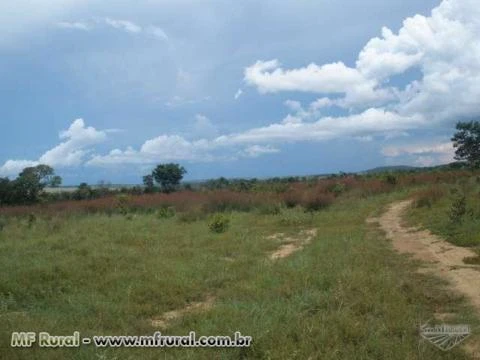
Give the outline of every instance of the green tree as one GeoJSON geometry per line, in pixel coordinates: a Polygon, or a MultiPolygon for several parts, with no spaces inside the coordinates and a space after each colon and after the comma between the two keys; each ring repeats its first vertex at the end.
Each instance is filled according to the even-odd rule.
{"type": "Polygon", "coordinates": [[[62,178],[60,176],[56,175],[57,176],[53,176],[51,180],[49,185],[54,188],[59,187],[62,183],[62,178]]]}
{"type": "Polygon", "coordinates": [[[41,164],[34,167],[26,167],[13,182],[14,196],[14,203],[34,203],[39,201],[41,193],[46,186],[51,183],[52,179],[54,176],[54,169],[50,166],[41,164]]]}
{"type": "Polygon", "coordinates": [[[13,200],[14,193],[13,190],[13,182],[11,181],[7,178],[0,178],[0,206],[4,205],[8,205],[12,204],[13,200]]]}
{"type": "Polygon", "coordinates": [[[453,145],[455,149],[455,160],[467,161],[472,168],[478,168],[480,165],[480,121],[471,121],[469,122],[458,122],[456,126],[457,131],[452,138],[453,145]]]}
{"type": "Polygon", "coordinates": [[[178,164],[172,163],[166,164],[160,164],[153,170],[152,175],[154,179],[161,187],[162,191],[167,192],[171,192],[175,190],[180,183],[186,171],[183,167],[178,164]]]}
{"type": "Polygon", "coordinates": [[[144,188],[146,193],[150,193],[154,192],[155,185],[153,175],[145,175],[144,177],[143,175],[143,180],[144,188]]]}
{"type": "Polygon", "coordinates": [[[92,189],[87,183],[83,182],[78,187],[76,191],[74,192],[73,197],[76,200],[83,200],[92,198],[93,194],[93,190],[92,189]]]}

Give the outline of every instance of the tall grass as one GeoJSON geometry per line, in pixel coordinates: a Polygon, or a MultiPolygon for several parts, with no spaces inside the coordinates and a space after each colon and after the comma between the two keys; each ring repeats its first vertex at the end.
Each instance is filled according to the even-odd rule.
{"type": "Polygon", "coordinates": [[[307,213],[300,208],[289,209],[276,216],[234,211],[229,213],[229,228],[212,234],[207,221],[180,223],[174,218],[158,218],[155,213],[138,213],[129,222],[120,214],[73,215],[69,217],[41,217],[29,228],[26,219],[10,217],[0,237],[0,271],[8,276],[0,276],[0,359],[78,359],[286,359],[466,359],[459,347],[445,354],[427,343],[419,343],[418,326],[432,317],[435,311],[455,311],[460,314],[458,321],[475,325],[474,319],[469,318],[462,299],[442,291],[440,283],[429,277],[415,273],[416,267],[411,261],[394,253],[380,232],[365,225],[365,220],[372,212],[397,198],[399,194],[393,193],[367,198],[346,198],[333,204],[322,212],[307,213]],[[150,335],[156,330],[149,320],[169,311],[182,308],[191,302],[202,301],[207,294],[216,296],[215,304],[209,312],[188,315],[172,323],[163,333],[169,335],[183,335],[194,329],[200,335],[229,335],[236,331],[253,337],[253,347],[241,349],[96,349],[92,346],[69,349],[16,349],[9,346],[11,331],[45,331],[58,335],[69,334],[78,329],[82,335],[150,335]],[[295,238],[303,229],[321,229],[311,243],[290,257],[276,262],[268,261],[268,255],[281,244],[267,236],[281,231],[295,238]]]}
{"type": "Polygon", "coordinates": [[[328,206],[336,200],[331,197],[338,198],[349,194],[355,197],[368,197],[414,186],[419,186],[427,184],[449,183],[472,173],[462,171],[446,171],[433,173],[397,174],[393,183],[388,177],[382,176],[368,177],[355,175],[286,184],[282,184],[280,192],[276,184],[269,188],[265,186],[258,186],[249,191],[216,190],[210,191],[195,191],[185,190],[168,194],[158,193],[138,195],[129,195],[127,200],[119,207],[117,196],[109,196],[92,200],[60,201],[30,206],[0,207],[0,215],[9,216],[20,216],[32,213],[46,215],[88,213],[92,214],[102,212],[111,213],[128,211],[135,212],[149,211],[164,207],[172,207],[178,212],[184,212],[199,208],[208,213],[231,211],[249,211],[260,208],[265,205],[270,206],[282,204],[288,208],[298,206],[305,206],[310,209],[315,208],[323,208],[322,202],[328,206]],[[313,205],[316,201],[320,206],[313,205]]]}

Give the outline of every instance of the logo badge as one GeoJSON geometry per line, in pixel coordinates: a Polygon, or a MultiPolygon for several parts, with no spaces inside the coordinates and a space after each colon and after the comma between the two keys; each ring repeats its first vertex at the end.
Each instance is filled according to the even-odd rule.
{"type": "Polygon", "coordinates": [[[440,325],[430,326],[426,323],[420,327],[420,335],[441,350],[446,351],[450,350],[462,342],[471,335],[471,329],[469,325],[448,325],[444,324],[440,325]]]}

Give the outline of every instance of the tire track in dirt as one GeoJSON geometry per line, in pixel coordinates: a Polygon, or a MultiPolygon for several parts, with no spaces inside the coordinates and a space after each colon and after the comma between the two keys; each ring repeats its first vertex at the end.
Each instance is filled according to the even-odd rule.
{"type": "Polygon", "coordinates": [[[173,322],[182,318],[188,314],[195,313],[200,313],[205,312],[214,307],[215,297],[209,295],[204,301],[191,303],[183,308],[167,312],[156,318],[151,320],[151,325],[156,328],[167,329],[171,324],[173,322]]]}
{"type": "MultiPolygon", "coordinates": [[[[412,200],[406,200],[391,204],[385,213],[376,219],[369,219],[368,222],[378,222],[381,228],[392,242],[393,247],[399,252],[412,254],[415,259],[421,260],[428,264],[427,268],[418,271],[431,273],[444,279],[450,284],[450,289],[464,295],[470,302],[480,317],[480,267],[475,265],[468,265],[463,262],[464,258],[478,256],[473,251],[467,248],[459,247],[451,244],[427,230],[420,230],[416,228],[405,226],[403,219],[404,214],[412,204],[412,200]]],[[[476,359],[480,358],[480,345],[477,337],[475,344],[466,345],[466,350],[476,359]]],[[[443,314],[437,314],[440,321],[443,314]]]]}
{"type": "MultiPolygon", "coordinates": [[[[171,326],[175,322],[189,314],[196,313],[203,313],[213,308],[216,300],[214,296],[208,295],[204,301],[191,303],[182,308],[166,312],[150,320],[151,326],[155,328],[159,328],[164,330],[171,326]]],[[[287,237],[283,232],[268,236],[268,239],[272,240],[281,241],[283,244],[275,251],[268,256],[272,260],[276,260],[287,257],[297,251],[301,250],[306,245],[310,243],[313,238],[317,235],[317,229],[313,229],[309,230],[304,230],[299,233],[297,237],[287,237]]],[[[230,261],[234,261],[234,259],[228,258],[223,258],[223,260],[230,261]]]]}
{"type": "Polygon", "coordinates": [[[304,230],[299,233],[297,237],[288,237],[281,233],[275,234],[268,237],[268,239],[275,240],[279,240],[284,243],[276,250],[269,255],[270,260],[276,260],[288,257],[297,251],[302,250],[305,245],[309,244],[312,240],[317,234],[317,229],[312,229],[310,230],[304,230]]]}

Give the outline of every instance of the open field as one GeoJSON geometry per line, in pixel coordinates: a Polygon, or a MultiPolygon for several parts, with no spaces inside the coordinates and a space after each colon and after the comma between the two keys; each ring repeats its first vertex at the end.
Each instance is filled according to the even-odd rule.
{"type": "Polygon", "coordinates": [[[210,215],[194,216],[179,211],[176,215],[160,216],[158,211],[71,213],[67,216],[48,211],[21,217],[7,216],[0,237],[0,263],[2,274],[9,274],[0,279],[0,315],[3,324],[0,336],[0,358],[13,359],[171,359],[243,359],[468,359],[460,347],[444,353],[419,339],[418,327],[439,313],[454,313],[456,322],[474,325],[478,323],[472,309],[462,295],[449,291],[442,280],[433,275],[415,272],[422,263],[396,253],[377,226],[366,221],[370,217],[380,215],[391,202],[408,197],[410,192],[398,187],[389,192],[366,196],[354,191],[339,197],[333,204],[318,211],[305,212],[302,207],[254,208],[244,211],[226,209],[222,216],[230,219],[228,230],[222,233],[214,233],[209,230],[210,215]],[[254,337],[251,348],[223,349],[98,349],[92,345],[74,349],[13,349],[9,347],[11,331],[47,331],[53,334],[70,334],[77,330],[83,335],[148,335],[157,330],[169,335],[187,335],[191,329],[202,335],[231,335],[236,331],[254,337]],[[273,256],[281,248],[295,248],[285,256],[273,256]]]}
{"type": "Polygon", "coordinates": [[[479,200],[480,188],[480,178],[477,176],[463,177],[453,184],[440,184],[417,192],[414,196],[416,200],[414,207],[410,213],[410,218],[411,222],[417,225],[423,225],[435,233],[444,237],[455,245],[471,247],[477,250],[480,246],[480,204],[479,200]]]}

